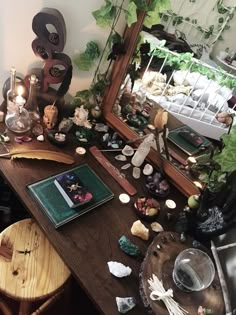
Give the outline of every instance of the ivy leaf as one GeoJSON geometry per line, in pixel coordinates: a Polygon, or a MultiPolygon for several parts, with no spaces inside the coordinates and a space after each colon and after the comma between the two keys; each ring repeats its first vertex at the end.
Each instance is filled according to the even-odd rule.
{"type": "Polygon", "coordinates": [[[222,141],[223,139],[224,146],[222,150],[219,154],[214,157],[214,160],[221,165],[221,171],[226,172],[232,172],[236,170],[236,160],[235,158],[236,154],[235,150],[236,146],[236,126],[234,125],[231,129],[230,134],[226,134],[222,136],[222,141]]]}
{"type": "Polygon", "coordinates": [[[96,24],[101,27],[105,27],[109,26],[112,22],[116,14],[116,7],[114,6],[113,5],[111,1],[107,0],[104,1],[106,1],[106,5],[102,6],[99,10],[93,11],[92,14],[94,17],[96,21],[96,24]]]}
{"type": "Polygon", "coordinates": [[[134,23],[137,21],[137,8],[136,4],[132,1],[133,2],[129,2],[125,16],[128,27],[129,27],[134,23]]]}
{"type": "Polygon", "coordinates": [[[91,41],[87,43],[85,52],[79,54],[75,56],[74,61],[74,62],[79,69],[83,71],[87,71],[91,69],[91,68],[94,64],[94,62],[100,55],[100,51],[98,46],[95,42],[91,41]]]}
{"type": "MultiPolygon", "coordinates": [[[[157,5],[159,12],[163,12],[171,8],[171,1],[169,0],[159,0],[156,5],[157,5]]],[[[156,11],[156,6],[155,9],[156,11]]]]}
{"type": "Polygon", "coordinates": [[[74,107],[78,107],[87,103],[92,95],[91,91],[87,89],[79,91],[78,91],[70,104],[74,107]]]}
{"type": "Polygon", "coordinates": [[[151,28],[153,26],[151,25],[158,24],[160,21],[160,16],[158,11],[149,11],[144,20],[144,23],[143,23],[147,28],[151,28]]]}
{"type": "MultiPolygon", "coordinates": [[[[149,8],[148,8],[146,0],[133,0],[133,1],[135,4],[138,10],[145,11],[149,10],[149,8]]],[[[156,1],[158,0],[153,0],[156,1]]]]}

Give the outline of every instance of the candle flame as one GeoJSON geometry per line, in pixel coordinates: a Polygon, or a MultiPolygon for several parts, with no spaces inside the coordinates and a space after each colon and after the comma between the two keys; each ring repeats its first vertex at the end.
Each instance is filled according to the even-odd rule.
{"type": "Polygon", "coordinates": [[[24,91],[23,87],[21,86],[19,86],[17,92],[18,90],[18,96],[22,96],[24,91]]]}

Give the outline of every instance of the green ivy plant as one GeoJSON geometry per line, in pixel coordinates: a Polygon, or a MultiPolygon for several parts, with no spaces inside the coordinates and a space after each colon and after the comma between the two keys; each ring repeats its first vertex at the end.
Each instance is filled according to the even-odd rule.
{"type": "Polygon", "coordinates": [[[236,170],[236,125],[233,125],[229,133],[222,135],[222,145],[223,147],[221,151],[219,148],[215,148],[214,154],[210,153],[200,156],[196,158],[197,162],[195,169],[201,169],[201,174],[199,177],[199,179],[207,184],[207,188],[212,192],[220,192],[225,184],[227,184],[228,179],[236,170]]]}
{"type": "Polygon", "coordinates": [[[137,11],[143,11],[147,13],[144,21],[144,25],[150,28],[153,24],[157,24],[160,20],[160,14],[170,8],[170,0],[130,0],[126,1],[122,0],[105,0],[105,3],[98,9],[92,12],[92,14],[96,21],[97,26],[104,28],[111,28],[104,48],[101,50],[94,41],[88,43],[85,52],[75,56],[74,62],[80,70],[86,71],[91,69],[98,58],[98,63],[94,75],[91,86],[89,89],[77,92],[71,103],[72,106],[77,106],[84,105],[89,108],[95,104],[99,104],[101,99],[104,94],[106,87],[110,84],[109,77],[109,70],[113,62],[117,57],[117,56],[125,53],[123,40],[121,35],[117,32],[116,27],[120,19],[121,15],[124,15],[126,22],[129,28],[133,23],[137,22],[137,11]],[[101,72],[105,65],[106,63],[106,68],[105,72],[101,72]]]}

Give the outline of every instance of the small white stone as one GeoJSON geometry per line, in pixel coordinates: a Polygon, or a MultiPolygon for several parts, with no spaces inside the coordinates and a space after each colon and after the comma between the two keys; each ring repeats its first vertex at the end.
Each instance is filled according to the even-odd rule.
{"type": "Polygon", "coordinates": [[[131,146],[127,145],[122,149],[122,154],[126,156],[132,156],[134,154],[134,150],[131,146]]]}
{"type": "Polygon", "coordinates": [[[155,222],[151,223],[151,228],[153,231],[158,233],[164,231],[163,227],[158,222],[155,222]]]}
{"type": "Polygon", "coordinates": [[[133,174],[133,178],[138,179],[140,178],[141,174],[141,169],[138,167],[134,167],[133,169],[132,176],[133,174]]]}
{"type": "Polygon", "coordinates": [[[39,135],[38,137],[37,135],[37,140],[41,142],[45,141],[44,140],[44,136],[43,135],[39,135]]]}
{"type": "Polygon", "coordinates": [[[117,155],[115,157],[116,160],[121,161],[126,161],[127,159],[125,155],[121,154],[117,155]]]}
{"type": "Polygon", "coordinates": [[[132,271],[132,269],[130,267],[126,266],[121,263],[114,261],[110,261],[107,263],[109,268],[110,273],[119,278],[125,277],[130,275],[132,271]]]}
{"type": "Polygon", "coordinates": [[[153,172],[153,166],[152,165],[147,163],[144,167],[143,172],[143,174],[148,176],[152,174],[153,172]]]}

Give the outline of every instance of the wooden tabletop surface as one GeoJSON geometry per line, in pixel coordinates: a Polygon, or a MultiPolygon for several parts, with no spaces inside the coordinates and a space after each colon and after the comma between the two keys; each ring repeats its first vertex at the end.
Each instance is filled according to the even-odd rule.
{"type": "MultiPolygon", "coordinates": [[[[138,219],[132,205],[136,196],[131,197],[131,202],[125,205],[120,203],[118,196],[124,191],[108,173],[94,158],[88,151],[84,156],[74,154],[77,143],[71,143],[62,148],[63,152],[71,154],[75,158],[75,162],[72,166],[52,161],[23,159],[13,160],[0,158],[0,167],[1,173],[16,193],[25,207],[38,223],[79,284],[102,314],[113,315],[119,314],[116,304],[115,297],[125,297],[132,296],[136,298],[137,304],[135,308],[128,313],[138,315],[144,314],[144,307],[139,294],[139,275],[142,259],[132,258],[120,250],[118,240],[122,235],[126,235],[132,242],[138,245],[144,255],[149,245],[156,235],[152,231],[148,242],[131,235],[130,230],[132,223],[138,219]],[[103,205],[66,224],[56,230],[26,189],[26,185],[83,163],[87,163],[114,193],[114,198],[103,205]],[[107,261],[118,261],[132,268],[132,274],[128,277],[121,279],[116,278],[109,273],[107,261]]],[[[169,198],[174,199],[177,204],[177,209],[181,210],[186,203],[186,198],[179,193],[175,188],[171,187],[169,198]]],[[[42,143],[35,141],[17,146],[27,146],[27,148],[46,148],[60,151],[61,149],[54,146],[46,141],[42,143]]],[[[139,195],[144,195],[142,179],[136,180],[132,178],[130,169],[123,172],[137,189],[139,195]]],[[[172,228],[166,218],[162,210],[157,220],[168,230],[172,228]]],[[[123,163],[114,160],[114,153],[103,153],[118,169],[123,163]]],[[[151,223],[143,223],[149,228],[151,223]]],[[[12,139],[11,146],[16,145],[12,139]]],[[[165,201],[160,200],[161,207],[165,201]]]]}

